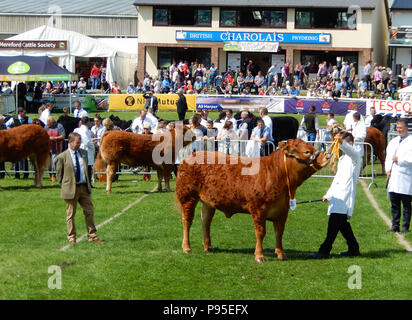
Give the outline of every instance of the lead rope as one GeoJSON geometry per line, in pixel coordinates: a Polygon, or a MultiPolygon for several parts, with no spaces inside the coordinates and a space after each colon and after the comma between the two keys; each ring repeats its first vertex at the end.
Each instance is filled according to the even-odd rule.
{"type": "Polygon", "coordinates": [[[339,148],[341,144],[339,139],[337,137],[328,148],[325,152],[326,155],[329,151],[331,152],[330,163],[331,169],[333,174],[335,171],[335,167],[339,158],[339,148]]]}
{"type": "Polygon", "coordinates": [[[286,163],[286,154],[284,154],[284,163],[286,174],[286,178],[288,189],[289,196],[289,200],[293,199],[292,198],[290,188],[290,183],[288,171],[286,163]]]}

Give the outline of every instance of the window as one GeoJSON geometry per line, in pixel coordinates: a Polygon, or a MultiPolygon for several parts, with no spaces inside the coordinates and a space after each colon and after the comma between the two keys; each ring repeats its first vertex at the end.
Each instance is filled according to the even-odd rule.
{"type": "Polygon", "coordinates": [[[156,25],[168,25],[168,14],[169,12],[167,8],[155,8],[154,11],[154,15],[153,24],[156,25]]]}
{"type": "Polygon", "coordinates": [[[197,12],[196,23],[197,25],[206,26],[210,26],[211,24],[211,9],[198,9],[197,12]]]}
{"type": "Polygon", "coordinates": [[[153,15],[153,25],[160,26],[211,26],[211,8],[206,8],[198,9],[194,7],[186,6],[177,6],[173,7],[159,8],[154,8],[153,15]]]}
{"type": "MultiPolygon", "coordinates": [[[[295,24],[296,28],[309,28],[342,29],[349,29],[348,22],[353,13],[348,13],[346,9],[319,8],[315,10],[296,10],[295,17],[295,24]]],[[[356,20],[353,20],[354,24],[356,25],[356,20]]]]}
{"type": "Polygon", "coordinates": [[[274,27],[285,27],[286,25],[286,16],[285,11],[275,11],[265,10],[261,12],[262,18],[262,24],[263,26],[274,27]]]}
{"type": "Polygon", "coordinates": [[[298,27],[311,27],[312,24],[311,19],[311,12],[299,11],[296,12],[296,17],[295,26],[298,27]]]}
{"type": "Polygon", "coordinates": [[[237,11],[235,10],[221,10],[220,25],[223,26],[236,26],[237,24],[237,11]]]}
{"type": "Polygon", "coordinates": [[[286,9],[273,9],[261,8],[257,9],[247,8],[220,8],[220,27],[271,27],[286,28],[286,9]]]}

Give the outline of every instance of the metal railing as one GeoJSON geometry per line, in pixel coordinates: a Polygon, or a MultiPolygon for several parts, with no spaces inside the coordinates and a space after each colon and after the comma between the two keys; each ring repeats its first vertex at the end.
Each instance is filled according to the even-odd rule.
{"type": "MultiPolygon", "coordinates": [[[[375,181],[375,177],[374,152],[373,147],[371,144],[364,142],[361,143],[356,141],[355,146],[358,145],[362,146],[363,150],[363,154],[369,155],[368,158],[368,162],[364,168],[362,169],[360,174],[359,179],[366,180],[371,180],[368,187],[369,189],[373,186],[378,187],[375,181]]],[[[320,178],[334,178],[337,168],[332,173],[332,169],[329,165],[324,168],[313,175],[313,177],[320,178]]],[[[320,141],[318,140],[313,142],[315,148],[324,153],[328,148],[331,145],[332,141],[320,141]]],[[[361,160],[364,161],[365,157],[361,160]]]]}

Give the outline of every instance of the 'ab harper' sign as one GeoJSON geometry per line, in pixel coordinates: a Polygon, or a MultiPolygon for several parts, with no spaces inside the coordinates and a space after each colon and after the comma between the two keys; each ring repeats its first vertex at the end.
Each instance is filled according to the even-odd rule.
{"type": "Polygon", "coordinates": [[[258,32],[230,32],[208,31],[189,31],[181,30],[176,32],[176,40],[199,41],[214,41],[218,42],[227,41],[252,42],[268,42],[291,43],[304,43],[327,44],[331,43],[331,34],[327,33],[326,34],[312,33],[280,33],[258,32]]]}

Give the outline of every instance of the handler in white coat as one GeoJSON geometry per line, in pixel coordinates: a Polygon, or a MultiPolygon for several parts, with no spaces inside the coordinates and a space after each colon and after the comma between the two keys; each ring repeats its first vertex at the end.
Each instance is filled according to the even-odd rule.
{"type": "Polygon", "coordinates": [[[92,169],[94,164],[95,152],[95,148],[94,144],[92,140],[92,134],[89,128],[89,126],[90,122],[88,117],[82,117],[80,123],[80,127],[75,129],[74,132],[80,134],[81,138],[81,144],[80,148],[86,151],[87,153],[87,157],[88,171],[89,177],[92,177],[92,169]]]}
{"type": "Polygon", "coordinates": [[[357,181],[361,170],[361,153],[359,148],[353,146],[354,142],[354,138],[351,133],[346,132],[340,137],[341,143],[340,148],[344,153],[339,159],[337,172],[333,181],[329,189],[323,198],[323,202],[329,202],[328,213],[329,217],[327,233],[327,237],[320,247],[318,252],[310,254],[309,258],[317,259],[330,257],[329,256],[334,241],[340,230],[348,245],[348,251],[342,252],[341,255],[346,256],[359,256],[359,245],[354,235],[350,224],[347,220],[351,218],[353,213],[355,202],[357,181]]]}
{"type": "Polygon", "coordinates": [[[401,206],[401,202],[403,206],[403,216],[402,233],[408,232],[409,230],[411,216],[412,184],[412,136],[408,134],[408,127],[406,119],[401,119],[397,121],[396,128],[399,136],[391,140],[388,145],[386,152],[386,159],[385,163],[388,182],[387,190],[391,203],[392,225],[391,229],[387,230],[390,232],[400,232],[401,206]]]}
{"type": "MultiPolygon", "coordinates": [[[[357,112],[356,111],[353,115],[352,130],[351,132],[354,138],[354,142],[355,144],[359,143],[363,143],[365,139],[367,134],[367,130],[363,120],[361,120],[361,114],[357,112]]],[[[356,145],[361,151],[361,157],[363,157],[364,153],[364,145],[360,144],[356,145]]]]}

